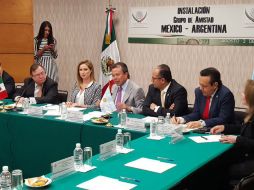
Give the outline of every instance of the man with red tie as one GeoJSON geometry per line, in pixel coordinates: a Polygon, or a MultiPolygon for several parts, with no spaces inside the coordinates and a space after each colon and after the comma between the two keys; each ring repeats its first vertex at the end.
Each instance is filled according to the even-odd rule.
{"type": "Polygon", "coordinates": [[[234,112],[235,102],[234,97],[231,91],[227,87],[223,85],[221,80],[220,73],[217,69],[211,67],[205,69],[200,72],[199,83],[200,87],[195,89],[195,100],[193,112],[189,114],[182,117],[178,117],[171,119],[175,123],[187,123],[187,127],[192,128],[206,127],[210,128],[214,126],[234,122],[234,112]]]}

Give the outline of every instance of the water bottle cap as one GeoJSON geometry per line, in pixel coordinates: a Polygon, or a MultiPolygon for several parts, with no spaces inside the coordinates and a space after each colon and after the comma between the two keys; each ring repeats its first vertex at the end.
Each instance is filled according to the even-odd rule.
{"type": "Polygon", "coordinates": [[[126,109],[122,109],[122,112],[126,112],[126,109]]]}
{"type": "Polygon", "coordinates": [[[3,166],[2,169],[4,171],[8,171],[8,166],[3,166]]]}
{"type": "Polygon", "coordinates": [[[167,116],[170,116],[170,113],[167,113],[167,116]]]}
{"type": "Polygon", "coordinates": [[[80,148],[81,146],[81,144],[80,143],[76,143],[76,148],[80,148]]]}
{"type": "Polygon", "coordinates": [[[122,129],[118,129],[118,133],[122,133],[122,129]]]}

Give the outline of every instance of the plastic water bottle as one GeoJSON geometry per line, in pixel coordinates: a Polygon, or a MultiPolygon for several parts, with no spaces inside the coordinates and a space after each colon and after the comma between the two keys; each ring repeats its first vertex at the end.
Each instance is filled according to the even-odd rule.
{"type": "Polygon", "coordinates": [[[77,172],[83,165],[83,151],[81,147],[81,144],[80,143],[76,143],[76,148],[75,148],[73,153],[74,159],[74,167],[77,172]]]}
{"type": "Polygon", "coordinates": [[[123,109],[120,116],[120,123],[121,127],[126,128],[127,114],[125,109],[123,109]]]}
{"type": "Polygon", "coordinates": [[[2,169],[2,171],[0,179],[1,183],[0,182],[1,186],[1,190],[11,190],[11,174],[8,170],[8,166],[3,166],[2,169]]]}
{"type": "Polygon", "coordinates": [[[166,124],[170,124],[171,122],[171,117],[170,113],[167,113],[166,117],[165,118],[165,122],[166,124]]]}
{"type": "Polygon", "coordinates": [[[122,149],[123,149],[123,137],[122,130],[120,129],[118,129],[118,131],[116,135],[116,151],[118,151],[122,149]]]}

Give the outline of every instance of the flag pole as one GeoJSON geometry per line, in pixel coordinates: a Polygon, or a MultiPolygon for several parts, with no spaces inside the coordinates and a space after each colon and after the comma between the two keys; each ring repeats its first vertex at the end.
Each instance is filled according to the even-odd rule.
{"type": "Polygon", "coordinates": [[[107,7],[105,12],[111,11],[115,12],[113,11],[116,11],[116,8],[112,8],[111,0],[108,0],[108,7],[107,7]]]}

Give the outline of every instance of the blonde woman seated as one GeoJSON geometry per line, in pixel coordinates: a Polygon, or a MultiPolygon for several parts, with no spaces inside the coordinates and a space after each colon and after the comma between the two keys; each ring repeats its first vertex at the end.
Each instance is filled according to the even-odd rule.
{"type": "Polygon", "coordinates": [[[92,108],[97,107],[99,101],[101,97],[101,86],[97,83],[95,81],[94,72],[94,68],[92,62],[88,60],[86,60],[79,63],[77,69],[77,81],[75,84],[71,94],[71,102],[67,102],[68,107],[69,106],[77,107],[92,108]]]}

